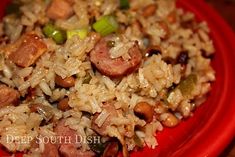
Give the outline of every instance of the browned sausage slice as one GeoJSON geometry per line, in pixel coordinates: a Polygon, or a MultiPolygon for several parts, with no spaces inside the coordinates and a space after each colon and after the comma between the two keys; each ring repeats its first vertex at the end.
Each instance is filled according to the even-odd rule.
{"type": "Polygon", "coordinates": [[[69,4],[73,5],[75,2],[75,0],[66,0],[69,4]]]}
{"type": "Polygon", "coordinates": [[[65,122],[66,121],[62,120],[61,121],[60,120],[54,130],[55,133],[59,136],[64,137],[62,138],[61,139],[61,140],[60,144],[64,144],[66,143],[66,139],[67,137],[69,141],[70,140],[69,144],[74,146],[76,149],[76,138],[77,134],[76,131],[71,129],[67,126],[65,126],[65,122]]]}
{"type": "Polygon", "coordinates": [[[19,100],[20,95],[19,92],[11,88],[6,86],[7,85],[0,85],[0,108],[5,106],[13,104],[13,105],[16,104],[19,100]]]}
{"type": "Polygon", "coordinates": [[[142,55],[137,42],[134,43],[133,47],[131,47],[128,51],[130,58],[129,60],[125,60],[121,57],[116,58],[112,59],[110,56],[110,52],[109,54],[110,49],[108,46],[107,42],[109,42],[110,36],[103,38],[97,43],[95,47],[90,53],[90,59],[91,61],[102,74],[112,77],[118,77],[131,73],[137,69],[139,64],[141,63],[142,55]]]}
{"type": "Polygon", "coordinates": [[[42,152],[41,157],[59,157],[59,154],[57,145],[53,144],[49,142],[47,143],[45,143],[44,147],[44,151],[42,152]]]}
{"type": "Polygon", "coordinates": [[[71,5],[74,2],[70,0],[65,1],[67,0],[52,0],[52,1],[47,11],[47,16],[50,18],[55,20],[60,19],[66,19],[70,17],[73,13],[73,9],[71,5]]]}
{"type": "Polygon", "coordinates": [[[94,156],[94,153],[90,151],[86,151],[84,152],[76,148],[82,143],[78,143],[80,142],[82,137],[79,136],[76,132],[76,131],[71,129],[67,126],[65,126],[64,121],[65,120],[61,120],[57,125],[55,129],[54,130],[57,135],[58,136],[62,137],[58,144],[60,145],[59,150],[60,154],[65,157],[85,157],[90,157],[94,156]]]}
{"type": "Polygon", "coordinates": [[[91,151],[83,151],[79,149],[73,149],[75,148],[70,145],[61,145],[60,150],[59,148],[60,154],[64,157],[93,157],[96,155],[91,151]]]}
{"type": "Polygon", "coordinates": [[[38,35],[33,32],[31,32],[26,34],[15,43],[17,46],[16,50],[10,53],[9,58],[9,59],[17,65],[23,67],[27,67],[31,65],[45,52],[46,52],[47,48],[46,44],[42,41],[38,35]]]}

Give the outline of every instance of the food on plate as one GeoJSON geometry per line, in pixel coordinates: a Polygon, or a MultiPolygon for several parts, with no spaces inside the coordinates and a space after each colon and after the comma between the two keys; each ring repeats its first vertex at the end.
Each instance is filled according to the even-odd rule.
{"type": "Polygon", "coordinates": [[[6,14],[0,24],[0,143],[9,153],[21,152],[27,157],[41,156],[45,157],[104,156],[102,157],[117,156],[120,152],[126,157],[133,151],[137,151],[144,147],[156,148],[158,144],[155,135],[166,127],[175,127],[182,121],[193,116],[193,111],[206,100],[212,84],[215,79],[215,73],[211,65],[212,57],[215,50],[209,35],[210,31],[205,22],[198,22],[192,13],[176,8],[174,0],[85,0],[13,0],[6,10],[6,14]]]}

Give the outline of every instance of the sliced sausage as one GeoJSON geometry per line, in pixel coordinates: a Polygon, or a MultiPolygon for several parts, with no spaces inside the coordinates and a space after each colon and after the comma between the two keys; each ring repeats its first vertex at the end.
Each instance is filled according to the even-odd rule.
{"type": "Polygon", "coordinates": [[[20,95],[18,91],[11,88],[5,85],[0,85],[0,108],[5,106],[18,103],[20,95]]]}
{"type": "Polygon", "coordinates": [[[64,157],[94,157],[95,155],[95,153],[91,151],[83,151],[79,149],[74,149],[74,147],[70,145],[61,145],[60,150],[59,148],[60,154],[64,157]]]}
{"type": "Polygon", "coordinates": [[[107,135],[107,132],[106,131],[108,126],[110,126],[111,122],[111,117],[113,117],[117,116],[117,112],[113,104],[111,103],[105,103],[102,108],[106,110],[109,114],[110,113],[108,117],[106,119],[101,127],[98,126],[95,122],[95,121],[98,117],[100,114],[101,113],[97,113],[93,116],[92,120],[92,124],[91,125],[92,129],[96,131],[98,133],[103,136],[107,135]]]}
{"type": "Polygon", "coordinates": [[[58,146],[49,142],[50,143],[44,143],[44,150],[41,155],[41,157],[59,157],[58,146]]]}
{"type": "Polygon", "coordinates": [[[47,16],[52,19],[55,20],[62,19],[66,19],[70,17],[73,13],[72,2],[71,0],[70,1],[68,0],[52,0],[52,1],[47,10],[47,16]]]}
{"type": "Polygon", "coordinates": [[[76,149],[80,146],[79,139],[80,138],[77,134],[76,131],[71,129],[67,126],[65,126],[65,124],[64,120],[61,120],[57,125],[54,130],[54,132],[58,135],[56,136],[62,137],[60,142],[58,143],[59,145],[59,150],[60,154],[64,157],[78,157],[82,156],[87,157],[91,157],[95,155],[93,152],[88,151],[84,152],[78,149],[76,149]]]}
{"type": "Polygon", "coordinates": [[[27,67],[35,63],[36,60],[45,52],[46,52],[47,48],[46,44],[44,43],[38,35],[33,32],[31,32],[26,34],[16,42],[16,45],[18,45],[17,49],[9,54],[9,59],[17,65],[23,67],[27,67]]]}
{"type": "Polygon", "coordinates": [[[75,3],[75,0],[66,0],[70,5],[71,3],[71,5],[75,3]]]}
{"type": "Polygon", "coordinates": [[[59,140],[60,149],[59,147],[59,152],[64,154],[68,154],[73,153],[77,151],[76,139],[77,137],[76,138],[77,134],[76,131],[71,129],[67,126],[65,126],[65,121],[63,120],[61,120],[57,125],[54,130],[54,132],[55,132],[57,136],[62,137],[61,140],[60,142],[59,140]],[[66,148],[68,149],[65,149],[66,148]]]}
{"type": "Polygon", "coordinates": [[[121,57],[116,58],[112,59],[109,52],[110,50],[110,48],[107,43],[108,43],[110,39],[109,35],[108,37],[103,38],[97,43],[95,47],[90,53],[90,59],[91,61],[100,72],[105,75],[112,77],[118,77],[131,73],[139,67],[137,66],[141,63],[142,55],[137,42],[133,45],[133,47],[128,50],[129,56],[130,54],[130,59],[126,61],[121,57]]]}
{"type": "Polygon", "coordinates": [[[77,147],[76,142],[76,138],[77,134],[76,131],[71,129],[67,126],[65,126],[65,122],[66,121],[62,120],[61,121],[60,120],[54,130],[55,133],[59,136],[64,137],[61,140],[60,144],[67,144],[71,145],[75,148],[77,147]],[[66,142],[66,138],[69,139],[69,142],[66,142]]]}

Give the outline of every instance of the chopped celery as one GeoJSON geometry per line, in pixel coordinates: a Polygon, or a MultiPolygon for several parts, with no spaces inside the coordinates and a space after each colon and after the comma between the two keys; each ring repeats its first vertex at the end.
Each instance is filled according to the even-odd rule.
{"type": "Polygon", "coordinates": [[[91,79],[92,79],[91,75],[90,74],[86,75],[86,76],[83,81],[84,84],[89,84],[91,79]]]}
{"type": "Polygon", "coordinates": [[[118,24],[114,16],[110,15],[106,15],[102,17],[97,21],[93,24],[93,26],[94,30],[99,33],[103,36],[105,36],[117,31],[118,29],[118,24]]]}
{"type": "Polygon", "coordinates": [[[181,81],[177,87],[181,92],[183,96],[187,96],[185,97],[189,96],[194,89],[197,82],[197,75],[193,74],[190,74],[187,78],[181,81]]]}
{"type": "Polygon", "coordinates": [[[120,0],[120,8],[123,9],[129,9],[130,5],[128,0],[120,0]]]}
{"type": "Polygon", "coordinates": [[[86,38],[88,33],[87,29],[78,29],[74,30],[68,30],[67,33],[67,39],[71,39],[72,37],[76,35],[81,39],[85,39],[86,38]]]}
{"type": "Polygon", "coordinates": [[[190,96],[196,85],[197,81],[197,75],[195,74],[190,74],[188,77],[183,80],[181,80],[179,84],[174,88],[168,91],[168,94],[166,99],[164,99],[165,104],[169,106],[171,105],[171,102],[168,102],[172,99],[170,98],[173,93],[177,90],[175,89],[179,89],[182,94],[185,98],[190,98],[190,96]]]}
{"type": "Polygon", "coordinates": [[[65,42],[66,38],[66,36],[65,31],[59,29],[54,26],[55,25],[50,24],[46,24],[43,28],[43,32],[46,37],[49,37],[53,39],[57,44],[63,44],[65,42]]]}

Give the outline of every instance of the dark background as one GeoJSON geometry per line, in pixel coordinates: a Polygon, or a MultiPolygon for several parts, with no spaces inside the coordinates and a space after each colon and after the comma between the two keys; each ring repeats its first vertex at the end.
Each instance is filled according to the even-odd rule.
{"type": "MultiPolygon", "coordinates": [[[[235,0],[206,0],[208,4],[209,4],[214,7],[224,19],[228,22],[235,32],[235,0]]],[[[235,157],[235,138],[231,143],[220,156],[221,157],[235,157]]],[[[235,40],[234,43],[235,45],[235,40]]]]}

